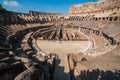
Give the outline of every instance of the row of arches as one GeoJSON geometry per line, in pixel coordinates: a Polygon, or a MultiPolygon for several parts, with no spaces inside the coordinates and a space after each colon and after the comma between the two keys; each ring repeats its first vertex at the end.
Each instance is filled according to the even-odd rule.
{"type": "Polygon", "coordinates": [[[104,33],[97,30],[91,29],[92,28],[81,27],[81,31],[88,34],[94,34],[102,38],[103,38],[103,39],[108,41],[110,45],[116,45],[117,43],[117,41],[112,37],[111,37],[104,33]]]}
{"type": "Polygon", "coordinates": [[[60,15],[47,15],[49,14],[42,15],[38,14],[40,15],[33,15],[20,13],[16,13],[12,12],[12,13],[8,11],[5,12],[6,15],[5,15],[1,13],[0,14],[0,22],[5,23],[13,23],[22,22],[22,23],[26,22],[24,23],[29,22],[51,22],[52,21],[53,22],[58,20],[60,15]],[[10,14],[9,15],[9,13],[10,13],[10,14]]]}
{"type": "Polygon", "coordinates": [[[65,20],[69,20],[72,21],[70,20],[83,21],[91,20],[94,21],[120,21],[120,17],[118,16],[111,17],[113,16],[109,17],[94,17],[94,15],[90,15],[92,16],[69,16],[69,18],[65,20]]]}
{"type": "Polygon", "coordinates": [[[76,15],[84,15],[95,14],[99,14],[104,13],[102,14],[106,13],[117,12],[120,10],[119,4],[120,6],[120,3],[117,4],[112,6],[109,6],[109,8],[101,9],[100,10],[96,10],[85,12],[83,11],[79,12],[75,11],[77,12],[75,14],[74,11],[72,11],[69,13],[67,13],[71,16],[76,15]]]}

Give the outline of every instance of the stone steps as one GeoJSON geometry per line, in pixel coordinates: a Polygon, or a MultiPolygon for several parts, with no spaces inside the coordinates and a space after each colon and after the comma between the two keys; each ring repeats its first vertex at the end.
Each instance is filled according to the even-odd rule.
{"type": "Polygon", "coordinates": [[[0,59],[0,62],[4,62],[10,64],[15,63],[13,62],[19,61],[19,60],[13,57],[6,57],[2,59],[0,59]]]}
{"type": "Polygon", "coordinates": [[[5,53],[0,53],[0,59],[2,59],[6,57],[11,57],[15,55],[11,54],[5,53]]]}

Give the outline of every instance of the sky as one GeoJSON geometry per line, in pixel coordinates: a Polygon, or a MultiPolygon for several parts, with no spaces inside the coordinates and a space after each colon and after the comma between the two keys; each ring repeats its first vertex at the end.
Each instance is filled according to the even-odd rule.
{"type": "Polygon", "coordinates": [[[68,15],[67,14],[71,6],[75,4],[82,4],[88,2],[96,2],[99,0],[0,0],[0,3],[3,7],[4,8],[8,10],[18,12],[27,13],[30,11],[28,10],[43,12],[56,13],[60,13],[64,15],[68,15]]]}

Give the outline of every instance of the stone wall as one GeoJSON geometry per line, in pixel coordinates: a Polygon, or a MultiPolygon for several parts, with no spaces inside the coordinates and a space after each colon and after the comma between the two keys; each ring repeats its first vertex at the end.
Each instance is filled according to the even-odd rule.
{"type": "Polygon", "coordinates": [[[116,13],[119,13],[120,12],[120,8],[119,4],[120,6],[120,1],[116,0],[112,1],[114,0],[109,1],[111,0],[107,1],[100,1],[95,3],[91,2],[92,3],[79,4],[71,6],[70,11],[69,9],[68,15],[70,16],[74,15],[75,17],[75,15],[79,16],[77,15],[81,16],[80,15],[84,16],[88,15],[101,16],[107,17],[112,15],[115,14],[119,15],[118,16],[120,15],[116,13]]]}
{"type": "Polygon", "coordinates": [[[57,13],[47,13],[41,12],[29,11],[29,13],[21,13],[9,11],[4,11],[6,10],[2,11],[4,10],[0,10],[0,22],[3,23],[7,24],[14,23],[32,23],[41,22],[42,23],[54,21],[58,20],[61,16],[61,14],[57,13]]]}

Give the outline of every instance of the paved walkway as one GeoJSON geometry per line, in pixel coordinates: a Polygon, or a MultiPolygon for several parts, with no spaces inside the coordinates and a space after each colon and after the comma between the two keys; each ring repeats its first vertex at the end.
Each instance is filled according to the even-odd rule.
{"type": "Polygon", "coordinates": [[[59,54],[59,59],[56,59],[56,63],[54,73],[53,80],[70,80],[69,68],[67,56],[66,54],[59,54]]]}

